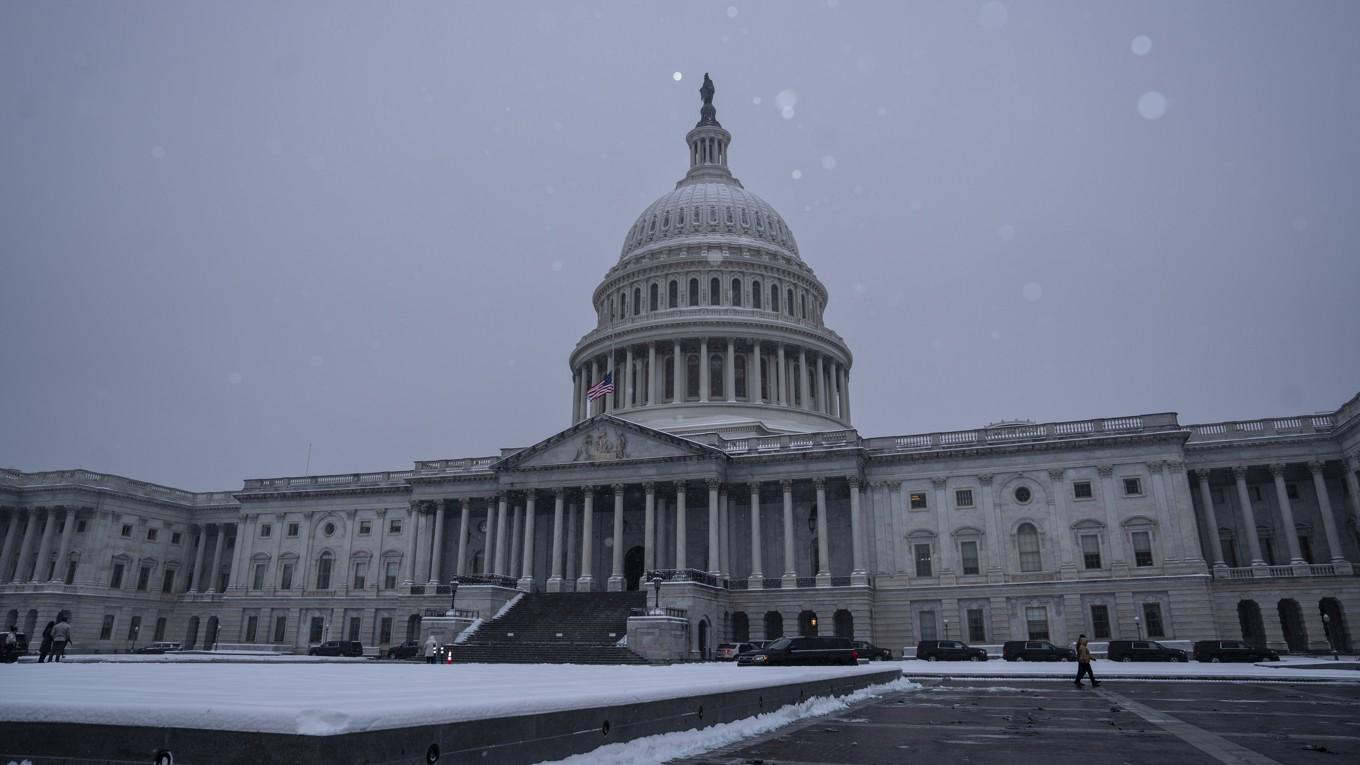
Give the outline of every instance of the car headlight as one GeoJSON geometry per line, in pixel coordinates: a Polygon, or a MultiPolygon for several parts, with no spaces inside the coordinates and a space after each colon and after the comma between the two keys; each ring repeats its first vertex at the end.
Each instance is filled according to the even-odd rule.
{"type": "Polygon", "coordinates": [[[762,655],[757,655],[759,656],[752,657],[752,661],[759,663],[763,663],[768,660],[768,656],[762,655]]]}

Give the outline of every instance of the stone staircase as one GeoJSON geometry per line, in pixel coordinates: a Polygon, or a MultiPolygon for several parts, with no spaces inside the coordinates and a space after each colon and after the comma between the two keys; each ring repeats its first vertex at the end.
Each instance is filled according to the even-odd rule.
{"type": "Polygon", "coordinates": [[[627,649],[615,645],[627,634],[627,620],[632,609],[645,607],[646,592],[529,593],[500,618],[485,622],[468,641],[452,648],[453,663],[561,663],[584,664],[646,664],[645,660],[627,649]]]}

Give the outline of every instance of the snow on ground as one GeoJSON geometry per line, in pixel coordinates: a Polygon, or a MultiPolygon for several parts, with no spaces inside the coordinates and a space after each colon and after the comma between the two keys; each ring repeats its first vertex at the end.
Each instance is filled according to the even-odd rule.
{"type": "MultiPolygon", "coordinates": [[[[1097,678],[1142,677],[1174,678],[1219,677],[1274,680],[1285,679],[1324,679],[1360,681],[1360,675],[1354,657],[1345,657],[1339,662],[1332,662],[1330,657],[1287,657],[1278,662],[1248,663],[1229,663],[1115,662],[1097,659],[1091,666],[1097,678]],[[1337,668],[1305,669],[1303,665],[1316,666],[1337,664],[1337,668]]],[[[907,677],[944,676],[963,678],[970,676],[1042,677],[1075,676],[1077,665],[1073,662],[1011,662],[996,660],[981,662],[930,662],[918,660],[906,660],[899,663],[907,677]]]]}
{"type": "Polygon", "coordinates": [[[3,667],[5,696],[23,702],[0,705],[0,720],[202,728],[310,735],[325,735],[644,702],[898,669],[897,663],[877,663],[846,667],[737,667],[730,663],[636,666],[357,663],[351,664],[83,663],[24,663],[3,667]]]}
{"type": "MultiPolygon", "coordinates": [[[[274,663],[364,663],[371,659],[356,657],[328,657],[288,654],[220,651],[216,652],[175,652],[163,654],[88,654],[66,655],[62,663],[274,663]]],[[[37,656],[21,657],[21,663],[37,663],[37,656]]]]}

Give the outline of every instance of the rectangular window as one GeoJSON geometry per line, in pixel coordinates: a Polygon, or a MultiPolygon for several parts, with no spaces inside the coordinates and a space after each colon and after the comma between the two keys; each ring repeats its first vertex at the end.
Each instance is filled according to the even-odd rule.
{"type": "Polygon", "coordinates": [[[392,627],[393,621],[391,617],[382,617],[380,621],[378,643],[385,645],[391,643],[392,627]]]}
{"type": "Polygon", "coordinates": [[[1123,479],[1124,496],[1137,496],[1142,494],[1141,479],[1137,477],[1127,477],[1123,479]]]}
{"type": "Polygon", "coordinates": [[[1222,536],[1220,540],[1225,562],[1228,567],[1236,567],[1239,565],[1233,538],[1230,536],[1222,536]]]}
{"type": "Polygon", "coordinates": [[[132,524],[123,524],[121,527],[121,536],[125,538],[130,538],[132,534],[132,524]]]}
{"type": "Polygon", "coordinates": [[[924,492],[913,492],[909,494],[909,508],[912,510],[922,510],[927,509],[928,505],[927,500],[927,494],[924,492]]]}
{"type": "Polygon", "coordinates": [[[960,546],[962,571],[963,575],[976,575],[980,573],[978,543],[970,540],[962,542],[960,546]]]}
{"type": "Polygon", "coordinates": [[[1099,540],[1099,536],[1095,534],[1085,534],[1080,537],[1085,569],[1098,569],[1102,568],[1102,564],[1099,540]]]}
{"type": "Polygon", "coordinates": [[[1046,607],[1039,607],[1026,607],[1025,611],[1028,636],[1029,640],[1049,640],[1048,612],[1046,607]]]}
{"type": "Polygon", "coordinates": [[[262,590],[264,586],[267,569],[267,564],[263,563],[258,563],[253,567],[252,583],[251,590],[262,590]]]}
{"type": "Polygon", "coordinates": [[[1263,557],[1267,565],[1276,565],[1275,557],[1273,551],[1272,539],[1268,538],[1261,538],[1258,536],[1263,557]]]}
{"type": "Polygon", "coordinates": [[[299,523],[293,522],[287,523],[287,536],[291,538],[299,536],[300,527],[299,523]]]}
{"type": "Polygon", "coordinates": [[[359,535],[364,536],[371,534],[372,522],[368,520],[361,520],[358,525],[358,531],[359,535]]]}
{"type": "Polygon", "coordinates": [[[955,491],[956,507],[964,508],[965,507],[974,507],[973,491],[970,489],[959,489],[955,491]]]}
{"type": "Polygon", "coordinates": [[[134,642],[137,640],[140,631],[141,617],[139,616],[134,616],[130,618],[129,627],[126,640],[134,642]]]}
{"type": "Polygon", "coordinates": [[[255,643],[258,624],[258,615],[250,615],[246,620],[244,641],[248,643],[255,643]]]}
{"type": "Polygon", "coordinates": [[[115,563],[113,569],[110,584],[110,589],[121,589],[122,587],[124,574],[124,564],[120,563],[115,563]]]}
{"type": "Polygon", "coordinates": [[[280,589],[285,590],[291,590],[293,581],[294,567],[294,563],[284,563],[281,568],[281,572],[280,589]]]}
{"type": "Polygon", "coordinates": [[[362,561],[355,564],[354,568],[353,583],[353,588],[357,590],[361,590],[365,588],[366,584],[366,576],[368,567],[368,563],[362,561]]]}
{"type": "Polygon", "coordinates": [[[164,617],[159,617],[156,621],[153,636],[153,641],[159,642],[164,641],[167,624],[167,619],[164,617]]]}
{"type": "Polygon", "coordinates": [[[1037,572],[1042,570],[1042,562],[1038,533],[1031,530],[1030,533],[1020,533],[1017,538],[1020,567],[1022,572],[1037,572]]]}
{"type": "Polygon", "coordinates": [[[286,621],[286,616],[277,616],[274,625],[273,643],[282,644],[285,640],[287,619],[286,621]]]}
{"type": "Polygon", "coordinates": [[[932,576],[931,545],[928,543],[919,543],[914,545],[916,567],[916,575],[924,577],[932,576]]]}
{"type": "Polygon", "coordinates": [[[107,640],[111,639],[114,627],[115,616],[107,613],[103,618],[100,631],[100,640],[107,640]]]}
{"type": "Polygon", "coordinates": [[[938,639],[938,628],[936,620],[936,613],[932,610],[923,610],[918,613],[919,630],[920,640],[934,640],[938,639]]]}
{"type": "Polygon", "coordinates": [[[1132,540],[1135,557],[1135,565],[1138,567],[1148,567],[1154,565],[1150,533],[1145,531],[1139,531],[1132,534],[1132,540]]]}
{"type": "Polygon", "coordinates": [[[389,521],[389,534],[397,534],[401,533],[402,527],[402,523],[401,519],[393,519],[389,521]]]}
{"type": "Polygon", "coordinates": [[[321,643],[323,638],[324,622],[323,617],[317,616],[313,616],[310,621],[309,632],[309,643],[321,643]]]}
{"type": "Polygon", "coordinates": [[[259,527],[259,537],[264,538],[268,538],[272,536],[272,523],[261,523],[259,527]]]}
{"type": "Polygon", "coordinates": [[[76,531],[78,533],[85,533],[87,526],[87,521],[83,519],[77,520],[76,531]]]}
{"type": "Polygon", "coordinates": [[[399,564],[395,561],[389,561],[385,563],[384,582],[384,589],[389,590],[397,589],[397,580],[399,569],[399,564]]]}
{"type": "Polygon", "coordinates": [[[1093,638],[1097,640],[1108,640],[1110,637],[1110,630],[1108,606],[1104,605],[1092,605],[1090,609],[1091,613],[1091,618],[1093,638]]]}
{"type": "Polygon", "coordinates": [[[1249,486],[1249,495],[1252,500],[1258,502],[1262,500],[1261,490],[1259,486],[1249,486]]]}
{"type": "Polygon", "coordinates": [[[360,640],[361,617],[353,616],[349,618],[348,626],[347,639],[351,641],[356,641],[360,640]]]}
{"type": "Polygon", "coordinates": [[[1301,554],[1304,560],[1309,564],[1313,564],[1314,562],[1310,538],[1304,535],[1300,535],[1298,538],[1301,554]]]}
{"type": "Polygon", "coordinates": [[[150,528],[147,530],[146,539],[148,541],[156,541],[158,536],[158,528],[150,528]]]}
{"type": "Polygon", "coordinates": [[[316,590],[327,590],[331,588],[331,577],[333,560],[328,554],[323,556],[318,560],[316,582],[316,590]]]}
{"type": "Polygon", "coordinates": [[[970,609],[966,611],[966,617],[969,642],[976,644],[985,643],[986,639],[986,635],[984,613],[983,609],[970,609]]]}
{"type": "Polygon", "coordinates": [[[1286,485],[1286,494],[1289,499],[1299,499],[1299,493],[1297,484],[1290,483],[1286,485]]]}
{"type": "Polygon", "coordinates": [[[74,584],[74,582],[78,564],[76,560],[69,561],[65,579],[65,584],[74,584]]]}
{"type": "Polygon", "coordinates": [[[168,594],[173,593],[174,584],[176,571],[172,569],[168,569],[163,572],[162,592],[168,594]]]}
{"type": "Polygon", "coordinates": [[[1147,637],[1152,638],[1165,638],[1160,604],[1156,603],[1143,603],[1144,624],[1145,623],[1147,637]]]}
{"type": "Polygon", "coordinates": [[[1073,488],[1073,495],[1075,499],[1089,499],[1093,498],[1093,493],[1091,481],[1077,481],[1072,484],[1073,488]]]}
{"type": "Polygon", "coordinates": [[[172,532],[171,541],[172,545],[180,545],[182,542],[182,532],[172,532]]]}

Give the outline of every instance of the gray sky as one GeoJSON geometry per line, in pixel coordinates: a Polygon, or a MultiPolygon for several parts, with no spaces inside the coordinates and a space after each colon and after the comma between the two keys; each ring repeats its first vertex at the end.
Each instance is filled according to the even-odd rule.
{"type": "Polygon", "coordinates": [[[0,17],[0,464],[33,471],[78,466],[200,490],[238,487],[244,477],[301,474],[310,441],[312,473],[405,468],[414,460],[486,454],[542,439],[569,423],[568,351],[594,324],[589,299],[638,213],[683,175],[703,72],[713,73],[719,120],[734,134],[731,167],[744,184],[780,210],[831,296],[826,318],[856,353],[852,384],[856,425],[865,436],[962,429],[1001,419],[1056,420],[1173,410],[1187,423],[1332,410],[1360,389],[1358,134],[1359,2],[746,2],[711,3],[302,3],[4,2],[0,17]]]}

